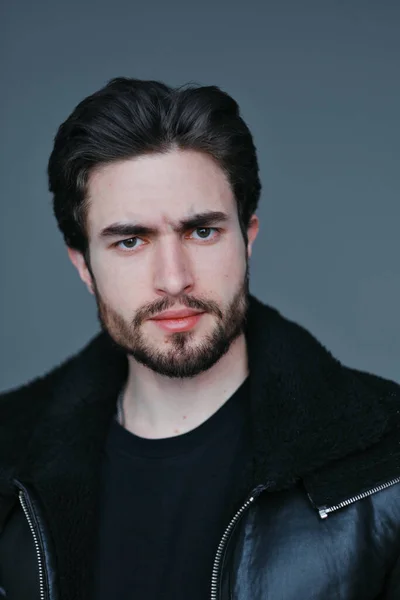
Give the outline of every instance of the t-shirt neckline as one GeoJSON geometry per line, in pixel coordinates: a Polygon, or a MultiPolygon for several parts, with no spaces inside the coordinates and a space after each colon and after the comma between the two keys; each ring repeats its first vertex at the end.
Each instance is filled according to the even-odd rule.
{"type": "Polygon", "coordinates": [[[141,457],[165,458],[185,453],[198,446],[205,440],[209,440],[221,433],[222,428],[231,426],[235,427],[238,421],[237,417],[244,409],[245,400],[248,396],[248,389],[249,375],[239,387],[216,412],[200,425],[186,433],[166,438],[143,438],[127,430],[113,419],[109,436],[109,442],[114,449],[118,448],[122,452],[141,457]]]}

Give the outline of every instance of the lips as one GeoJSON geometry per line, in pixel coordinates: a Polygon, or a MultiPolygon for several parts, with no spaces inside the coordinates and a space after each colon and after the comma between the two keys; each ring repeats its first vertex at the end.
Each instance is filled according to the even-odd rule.
{"type": "Polygon", "coordinates": [[[173,333],[188,331],[196,325],[201,318],[204,312],[201,312],[184,309],[185,310],[167,311],[162,313],[151,320],[161,329],[168,332],[173,333]]]}
{"type": "Polygon", "coordinates": [[[166,320],[179,319],[183,319],[202,314],[202,312],[200,311],[187,310],[183,309],[184,310],[166,311],[152,318],[152,320],[166,320]]]}

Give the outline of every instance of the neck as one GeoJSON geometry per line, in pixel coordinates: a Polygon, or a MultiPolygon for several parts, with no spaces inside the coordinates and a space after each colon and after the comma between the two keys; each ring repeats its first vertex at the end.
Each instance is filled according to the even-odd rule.
{"type": "Polygon", "coordinates": [[[128,356],[129,365],[128,378],[124,393],[123,404],[125,420],[124,427],[135,434],[147,438],[165,438],[183,434],[197,427],[205,421],[223,405],[241,385],[248,375],[248,362],[245,336],[243,334],[231,344],[229,351],[212,367],[194,378],[174,379],[157,374],[128,356]]]}

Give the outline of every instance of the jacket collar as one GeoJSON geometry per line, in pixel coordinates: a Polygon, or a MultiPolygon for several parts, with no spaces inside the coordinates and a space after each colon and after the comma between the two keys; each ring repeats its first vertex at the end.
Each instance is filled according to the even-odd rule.
{"type": "Polygon", "coordinates": [[[282,317],[276,310],[264,307],[259,301],[253,300],[249,318],[250,343],[249,347],[251,368],[253,424],[254,432],[256,478],[260,481],[266,481],[271,489],[283,489],[309,474],[339,459],[364,450],[378,442],[382,437],[400,427],[400,386],[393,382],[343,366],[304,328],[282,317]]]}
{"type": "MultiPolygon", "coordinates": [[[[246,329],[249,353],[253,456],[249,479],[253,483],[262,483],[273,490],[284,489],[307,477],[318,494],[320,478],[318,473],[328,473],[331,465],[338,465],[338,460],[376,446],[380,439],[396,435],[400,424],[399,410],[400,388],[394,383],[344,367],[305,329],[285,319],[275,310],[266,306],[251,296],[246,329]]],[[[64,578],[62,598],[84,599],[89,584],[90,568],[82,568],[94,551],[96,536],[96,512],[102,451],[118,393],[127,375],[127,360],[105,333],[101,333],[78,354],[46,376],[4,396],[0,411],[0,423],[5,423],[0,432],[0,457],[11,457],[2,463],[0,469],[0,488],[4,493],[14,487],[12,481],[15,476],[37,494],[57,551],[57,561],[64,578]]]]}

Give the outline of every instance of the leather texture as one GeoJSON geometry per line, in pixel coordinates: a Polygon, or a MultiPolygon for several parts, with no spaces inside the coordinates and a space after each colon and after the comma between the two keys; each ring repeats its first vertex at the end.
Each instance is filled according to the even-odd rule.
{"type": "Polygon", "coordinates": [[[393,600],[397,597],[400,583],[397,563],[400,553],[399,525],[400,521],[400,483],[355,503],[330,515],[322,521],[311,505],[301,489],[284,492],[262,494],[235,533],[225,558],[221,584],[221,600],[393,600]]]}
{"type": "MultiPolygon", "coordinates": [[[[400,542],[398,534],[400,523],[400,483],[338,511],[322,520],[313,508],[301,486],[289,491],[262,493],[255,503],[243,516],[228,542],[221,564],[217,600],[398,600],[400,587],[400,542]]],[[[0,539],[0,562],[3,570],[0,576],[8,600],[40,600],[37,560],[31,532],[22,509],[17,504],[0,539]]],[[[48,593],[45,600],[55,600],[57,596],[54,586],[48,593]]],[[[54,578],[53,566],[48,575],[54,578]]],[[[46,561],[48,570],[52,559],[46,561]]]]}
{"type": "Polygon", "coordinates": [[[9,600],[40,600],[39,577],[38,565],[35,548],[31,531],[26,518],[19,504],[16,504],[0,537],[0,583],[4,591],[3,597],[9,600]]]}

